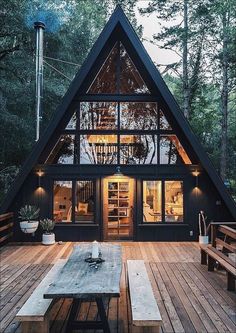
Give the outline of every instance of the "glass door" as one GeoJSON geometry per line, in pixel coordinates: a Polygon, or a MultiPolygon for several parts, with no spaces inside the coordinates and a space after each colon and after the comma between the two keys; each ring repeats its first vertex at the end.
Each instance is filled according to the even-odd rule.
{"type": "Polygon", "coordinates": [[[110,240],[131,239],[133,235],[133,189],[134,183],[132,179],[126,178],[119,178],[111,177],[104,180],[104,240],[110,240]]]}

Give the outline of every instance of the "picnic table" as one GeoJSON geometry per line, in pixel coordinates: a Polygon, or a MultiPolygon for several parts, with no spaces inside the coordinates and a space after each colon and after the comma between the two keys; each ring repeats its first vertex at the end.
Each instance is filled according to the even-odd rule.
{"type": "Polygon", "coordinates": [[[57,276],[55,282],[52,283],[44,295],[44,298],[56,299],[63,298],[73,298],[73,301],[67,325],[66,332],[70,332],[77,329],[103,329],[104,332],[109,333],[110,331],[104,304],[104,300],[108,298],[120,296],[120,280],[122,265],[121,249],[120,245],[100,244],[100,250],[105,261],[97,266],[97,268],[90,266],[88,262],[84,262],[91,252],[92,248],[91,244],[81,244],[83,245],[74,246],[74,249],[70,257],[65,265],[57,276]],[[87,299],[96,301],[100,320],[96,321],[80,321],[76,320],[77,312],[82,301],[87,299]]]}

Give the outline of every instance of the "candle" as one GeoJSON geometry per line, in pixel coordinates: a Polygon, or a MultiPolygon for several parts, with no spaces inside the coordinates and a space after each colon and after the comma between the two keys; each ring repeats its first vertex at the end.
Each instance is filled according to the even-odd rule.
{"type": "Polygon", "coordinates": [[[92,244],[92,259],[95,259],[99,257],[99,253],[98,242],[95,240],[92,244]]]}

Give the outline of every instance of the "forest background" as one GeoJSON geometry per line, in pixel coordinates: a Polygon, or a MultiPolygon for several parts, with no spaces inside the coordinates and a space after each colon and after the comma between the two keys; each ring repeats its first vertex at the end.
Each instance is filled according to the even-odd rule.
{"type": "Polygon", "coordinates": [[[43,113],[42,127],[46,126],[92,46],[117,4],[120,4],[143,42],[143,28],[137,18],[141,16],[149,17],[158,28],[148,42],[156,46],[158,52],[161,48],[176,53],[176,59],[169,64],[155,63],[172,93],[173,93],[190,124],[232,195],[236,198],[236,0],[154,0],[150,1],[126,0],[20,0],[0,0],[0,171],[0,203],[23,163],[35,143],[35,33],[32,22],[42,19],[46,25],[44,45],[44,78],[43,113]],[[59,59],[66,62],[56,61],[49,58],[59,59]]]}

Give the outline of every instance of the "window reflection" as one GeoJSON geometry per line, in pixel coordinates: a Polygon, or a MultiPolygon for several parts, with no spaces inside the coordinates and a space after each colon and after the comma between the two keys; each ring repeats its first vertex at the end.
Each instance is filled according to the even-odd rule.
{"type": "Polygon", "coordinates": [[[141,103],[132,102],[128,103],[120,103],[120,107],[121,129],[128,129],[149,130],[153,130],[157,129],[158,119],[157,109],[157,105],[158,104],[149,102],[141,103]]]}
{"type": "Polygon", "coordinates": [[[160,129],[163,130],[172,130],[172,129],[164,114],[162,110],[159,111],[160,125],[160,129]]]}
{"type": "Polygon", "coordinates": [[[117,94],[115,93],[122,94],[151,94],[147,87],[145,83],[131,59],[127,52],[122,43],[117,42],[111,51],[97,75],[87,92],[87,93],[92,94],[117,94]]]}
{"type": "Polygon", "coordinates": [[[87,93],[94,94],[98,94],[102,93],[113,94],[117,93],[117,81],[116,74],[117,70],[116,69],[118,61],[119,53],[119,49],[118,42],[117,42],[111,51],[96,77],[89,89],[87,93]]]}
{"type": "Polygon", "coordinates": [[[144,181],[143,184],[143,218],[144,222],[158,222],[162,221],[162,185],[161,181],[144,181]]]}
{"type": "Polygon", "coordinates": [[[120,135],[120,164],[150,164],[157,163],[157,151],[156,136],[152,135],[120,135]]]}
{"type": "Polygon", "coordinates": [[[80,141],[80,164],[117,164],[117,135],[82,135],[80,141]]]}
{"type": "Polygon", "coordinates": [[[178,139],[176,135],[167,135],[163,136],[160,136],[160,164],[191,164],[191,162],[187,154],[178,139]]]}
{"type": "Polygon", "coordinates": [[[53,191],[54,195],[53,200],[53,216],[54,220],[56,223],[61,222],[71,222],[72,218],[72,181],[54,181],[54,187],[53,191]]]}
{"type": "Polygon", "coordinates": [[[66,130],[71,130],[76,129],[76,122],[77,116],[76,118],[76,113],[74,113],[66,127],[66,130]]]}
{"type": "Polygon", "coordinates": [[[117,129],[117,103],[101,102],[82,102],[80,105],[80,128],[87,130],[102,130],[117,129]]]}
{"type": "Polygon", "coordinates": [[[149,94],[150,93],[147,87],[137,69],[132,61],[123,45],[120,42],[120,93],[122,94],[141,93],[145,94],[143,93],[149,94]]]}
{"type": "Polygon", "coordinates": [[[75,137],[74,135],[62,135],[53,149],[48,158],[46,162],[46,163],[53,164],[73,164],[74,160],[75,137]]]}
{"type": "Polygon", "coordinates": [[[183,182],[181,181],[165,181],[165,221],[168,222],[183,222],[183,182]]]}
{"type": "Polygon", "coordinates": [[[94,183],[93,181],[89,181],[85,180],[87,181],[77,181],[76,184],[76,193],[75,214],[75,222],[84,223],[92,222],[94,221],[95,199],[94,187],[94,183]]]}

